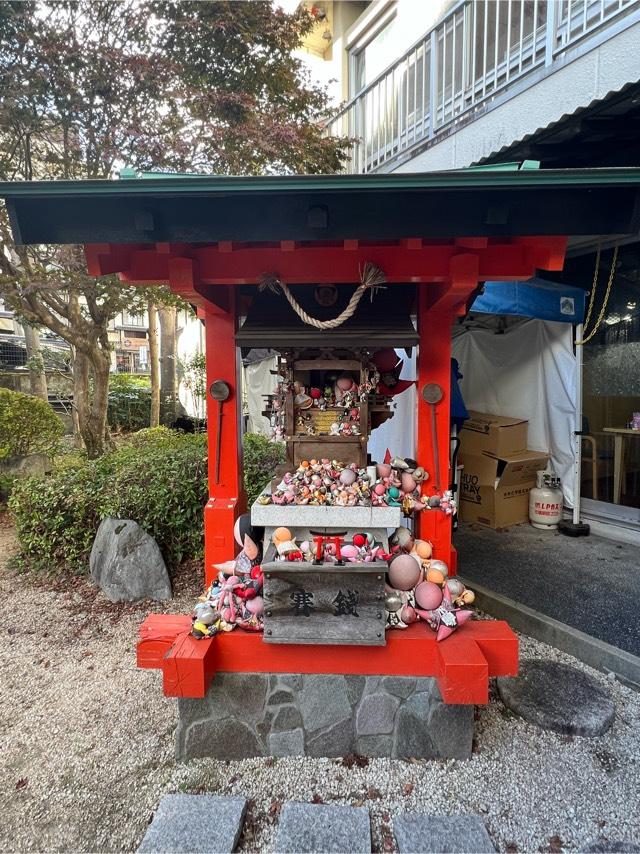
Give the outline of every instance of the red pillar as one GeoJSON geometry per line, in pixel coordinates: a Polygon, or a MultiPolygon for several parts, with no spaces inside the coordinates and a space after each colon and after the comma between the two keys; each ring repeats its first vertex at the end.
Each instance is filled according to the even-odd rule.
{"type": "MultiPolygon", "coordinates": [[[[418,356],[418,421],[417,460],[431,473],[426,485],[427,495],[446,490],[451,483],[450,456],[451,329],[455,316],[464,314],[466,303],[478,282],[478,256],[473,253],[462,253],[451,259],[449,281],[441,285],[418,285],[418,330],[420,338],[418,356]],[[428,383],[435,383],[441,387],[443,393],[441,401],[435,405],[436,416],[437,450],[434,446],[431,406],[422,398],[422,389],[428,383]],[[439,456],[440,483],[436,483],[436,468],[434,462],[434,452],[439,456]]],[[[434,557],[446,561],[452,574],[456,573],[457,559],[451,544],[452,518],[439,510],[425,510],[417,515],[417,531],[419,536],[432,542],[434,549],[434,557]]]]}
{"type": "MultiPolygon", "coordinates": [[[[207,399],[209,499],[205,508],[205,579],[207,586],[217,574],[216,565],[233,558],[236,551],[233,530],[235,520],[246,508],[246,496],[242,485],[241,396],[240,366],[235,340],[237,317],[235,287],[226,285],[223,292],[216,287],[216,303],[208,298],[204,306],[205,318],[207,382],[208,390],[216,380],[223,380],[231,388],[230,396],[222,405],[222,416],[219,422],[219,405],[208,392],[207,399]],[[219,472],[216,478],[216,463],[219,424],[221,423],[219,472]]],[[[207,299],[207,287],[202,287],[199,292],[207,299]]]]}
{"type": "MultiPolygon", "coordinates": [[[[450,389],[451,328],[453,316],[449,308],[442,311],[429,307],[429,286],[418,285],[418,328],[420,339],[418,353],[418,378],[417,382],[418,404],[417,460],[429,471],[430,477],[426,484],[426,495],[433,495],[439,486],[440,491],[446,490],[450,481],[449,469],[450,389]],[[422,390],[426,383],[436,383],[443,389],[443,398],[436,406],[437,450],[433,440],[431,406],[425,402],[422,396],[422,390]],[[437,485],[434,451],[438,454],[441,482],[437,485]]],[[[417,516],[417,535],[432,542],[434,549],[434,557],[443,560],[451,567],[451,518],[438,509],[421,511],[417,516]]]]}

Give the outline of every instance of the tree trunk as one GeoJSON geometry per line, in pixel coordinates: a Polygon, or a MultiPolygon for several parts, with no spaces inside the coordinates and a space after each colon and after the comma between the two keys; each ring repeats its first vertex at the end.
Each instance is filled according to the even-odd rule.
{"type": "Polygon", "coordinates": [[[77,394],[76,385],[76,362],[77,354],[75,346],[71,346],[71,362],[70,362],[72,381],[72,397],[71,414],[74,445],[75,449],[83,449],[83,443],[79,427],[79,421],[77,409],[75,403],[77,394]]]}
{"type": "Polygon", "coordinates": [[[157,307],[149,301],[148,306],[149,338],[149,351],[151,394],[150,428],[159,426],[160,408],[160,370],[158,346],[158,331],[157,327],[158,317],[158,312],[157,307]]]}
{"type": "Polygon", "coordinates": [[[86,423],[90,403],[89,398],[89,364],[86,356],[74,348],[73,369],[73,412],[74,447],[81,449],[85,447],[82,425],[86,423]]]}
{"type": "Polygon", "coordinates": [[[160,386],[163,411],[163,423],[172,424],[177,416],[177,408],[176,333],[177,311],[176,307],[162,307],[159,311],[161,337],[160,356],[160,386]]]}
{"type": "Polygon", "coordinates": [[[73,369],[74,381],[74,407],[78,421],[78,435],[76,439],[76,446],[84,446],[90,460],[99,457],[112,446],[107,421],[108,393],[109,388],[110,354],[97,345],[91,349],[90,356],[76,350],[73,369]],[[93,379],[93,389],[91,394],[90,385],[90,374],[93,379]]]}
{"type": "Polygon", "coordinates": [[[84,426],[83,435],[89,458],[97,458],[112,447],[111,438],[107,420],[109,380],[111,362],[110,353],[99,346],[95,346],[91,352],[90,360],[93,377],[93,392],[88,420],[84,426]]]}
{"type": "Polygon", "coordinates": [[[30,391],[31,394],[48,402],[48,394],[47,383],[40,343],[39,332],[36,328],[23,322],[27,355],[29,363],[30,391]]]}

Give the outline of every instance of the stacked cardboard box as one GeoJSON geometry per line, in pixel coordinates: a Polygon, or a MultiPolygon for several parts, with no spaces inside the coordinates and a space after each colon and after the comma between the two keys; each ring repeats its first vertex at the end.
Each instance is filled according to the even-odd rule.
{"type": "Polygon", "coordinates": [[[460,491],[459,513],[462,521],[475,522],[493,528],[500,528],[527,521],[529,491],[536,483],[536,472],[545,468],[548,460],[548,454],[527,449],[528,421],[521,419],[499,416],[471,411],[460,434],[460,463],[464,466],[460,491]]]}

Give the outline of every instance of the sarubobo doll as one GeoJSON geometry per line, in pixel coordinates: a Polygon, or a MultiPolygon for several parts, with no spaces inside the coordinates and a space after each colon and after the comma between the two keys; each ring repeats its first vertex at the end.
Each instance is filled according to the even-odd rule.
{"type": "Polygon", "coordinates": [[[386,618],[385,629],[396,628],[404,629],[417,620],[415,608],[415,598],[412,590],[397,590],[385,584],[385,612],[386,618]]]}

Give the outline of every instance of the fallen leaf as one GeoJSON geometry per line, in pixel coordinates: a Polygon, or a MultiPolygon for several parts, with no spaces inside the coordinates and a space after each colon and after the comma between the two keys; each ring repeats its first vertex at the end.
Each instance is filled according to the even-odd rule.
{"type": "Polygon", "coordinates": [[[362,768],[368,766],[369,762],[368,758],[357,754],[351,754],[344,757],[343,756],[342,763],[346,768],[352,768],[354,765],[362,768]]]}
{"type": "Polygon", "coordinates": [[[311,799],[311,803],[316,804],[323,804],[324,802],[323,798],[318,794],[316,792],[311,799]]]}
{"type": "Polygon", "coordinates": [[[414,788],[414,784],[410,782],[404,785],[403,790],[404,795],[407,796],[411,794],[413,792],[414,788]]]}
{"type": "Polygon", "coordinates": [[[26,778],[21,778],[16,782],[15,787],[17,790],[22,789],[26,787],[28,783],[28,779],[26,778]]]}

